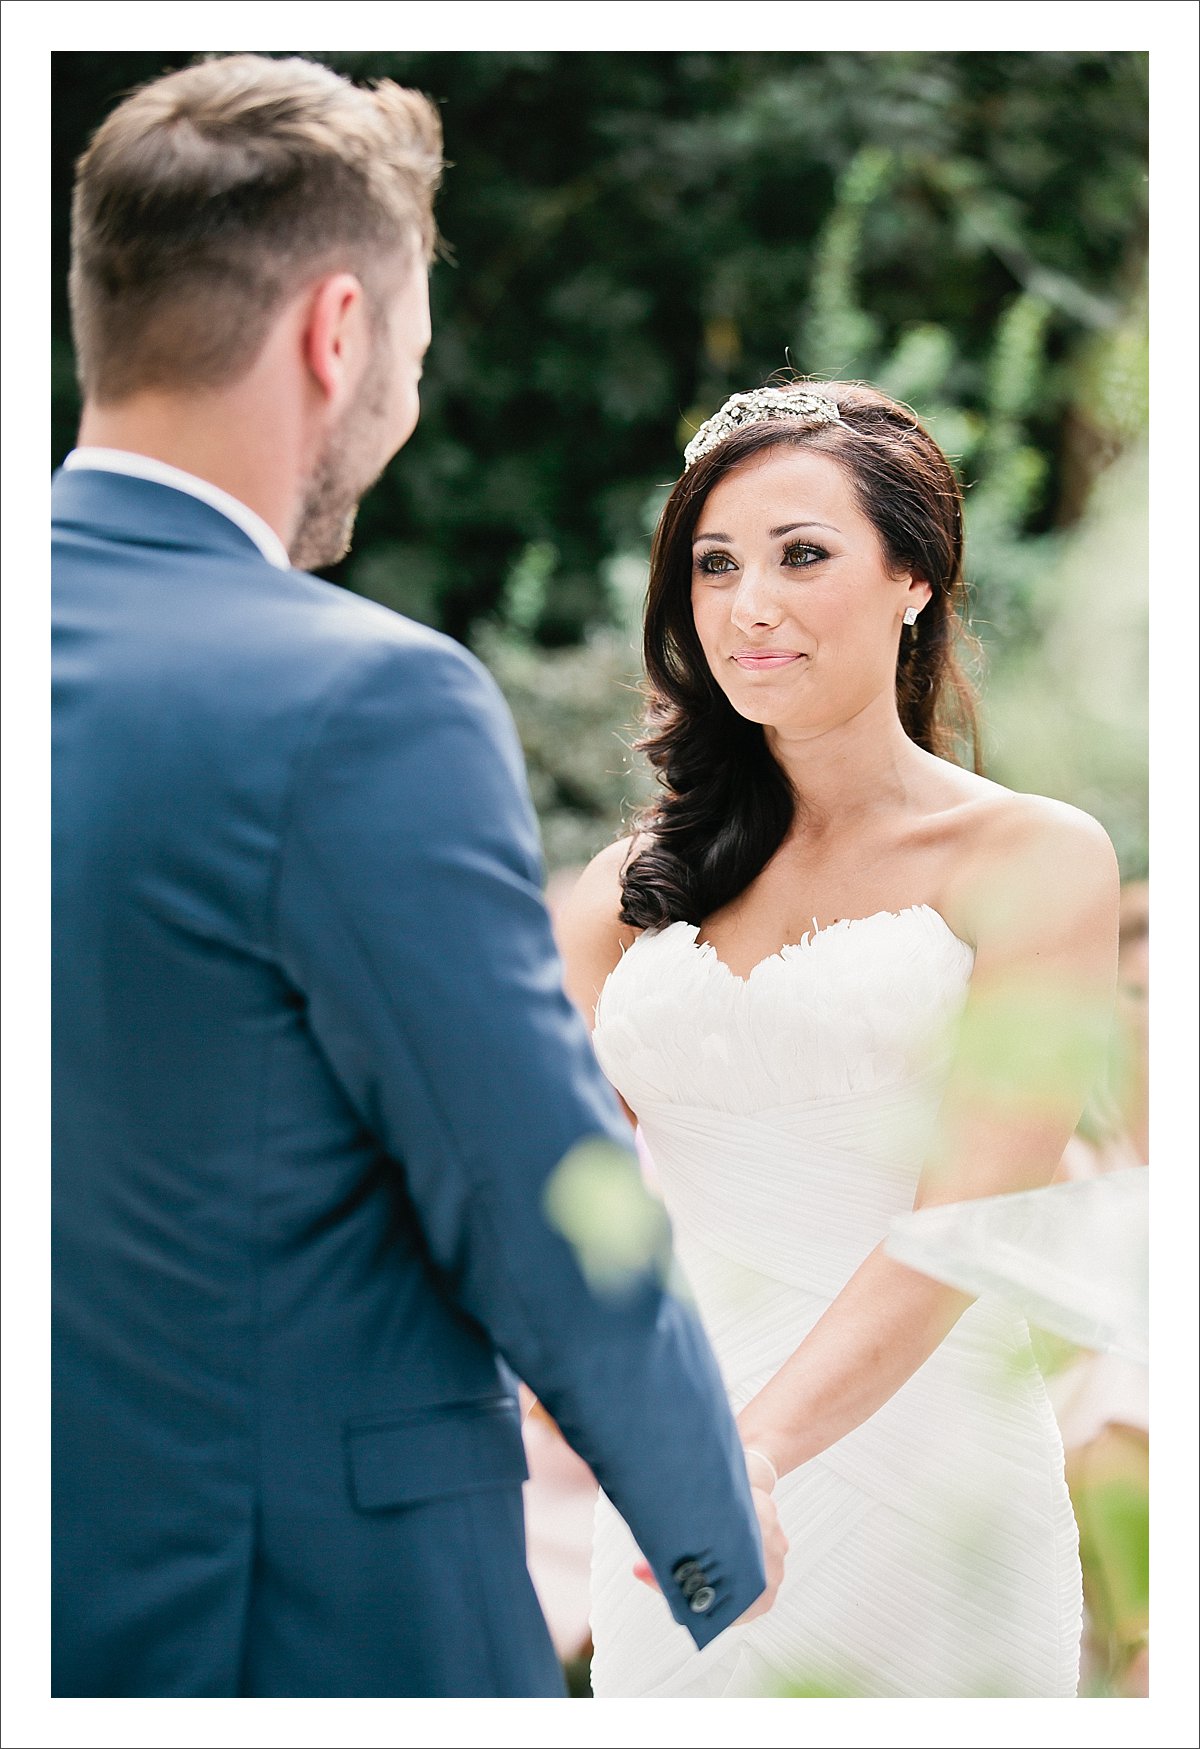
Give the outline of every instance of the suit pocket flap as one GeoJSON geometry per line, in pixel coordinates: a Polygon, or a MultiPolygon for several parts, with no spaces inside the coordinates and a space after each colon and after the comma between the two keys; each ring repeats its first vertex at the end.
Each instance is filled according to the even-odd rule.
{"type": "Polygon", "coordinates": [[[368,1510],[402,1506],[489,1489],[520,1486],[528,1475],[517,1404],[509,1397],[500,1396],[428,1406],[391,1417],[348,1423],[346,1433],[351,1492],[358,1507],[368,1510]]]}

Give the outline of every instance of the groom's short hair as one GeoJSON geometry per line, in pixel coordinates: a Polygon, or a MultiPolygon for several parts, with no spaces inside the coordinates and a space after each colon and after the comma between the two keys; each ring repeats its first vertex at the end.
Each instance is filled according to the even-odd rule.
{"type": "Polygon", "coordinates": [[[207,59],[137,89],[107,117],[78,162],[72,213],[71,311],[78,373],[85,396],[110,404],[145,388],[216,387],[237,380],[255,360],[278,310],[309,279],[340,268],[358,273],[372,298],[375,272],[407,254],[431,259],[436,242],[432,200],[442,172],[440,119],[429,100],[386,79],[364,89],[312,60],[241,54],[207,59]]]}

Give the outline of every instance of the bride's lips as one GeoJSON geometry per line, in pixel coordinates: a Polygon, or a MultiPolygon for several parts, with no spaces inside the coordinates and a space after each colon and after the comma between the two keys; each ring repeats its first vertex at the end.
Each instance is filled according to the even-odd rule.
{"type": "Polygon", "coordinates": [[[747,649],[733,653],[732,660],[745,671],[752,672],[775,670],[807,658],[804,652],[774,649],[747,649]]]}

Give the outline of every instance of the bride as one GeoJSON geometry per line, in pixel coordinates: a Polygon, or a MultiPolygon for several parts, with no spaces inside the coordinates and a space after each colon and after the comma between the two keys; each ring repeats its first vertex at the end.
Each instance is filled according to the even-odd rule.
{"type": "Polygon", "coordinates": [[[1025,1189],[1049,1182],[1082,1107],[1103,1046],[1116,969],[1118,873],[1110,841],[1093,819],[1055,800],[1013,793],[956,763],[953,751],[973,729],[970,694],[954,655],[963,592],[961,492],[946,458],[910,411],[863,384],[800,382],[735,396],[695,434],[655,535],[645,625],[650,757],[663,787],[634,835],[596,857],[562,910],[561,940],[571,995],[593,1024],[596,1053],[647,1141],[674,1226],[676,1250],[723,1370],[755,1485],[772,1491],[791,1550],[775,1608],[696,1651],[655,1590],[626,1527],[601,1495],[593,1561],[593,1684],[596,1695],[1074,1695],[1082,1598],[1077,1535],[1064,1479],[1062,1445],[1023,1322],[996,1303],[966,1298],[898,1264],[882,1248],[892,1217],[915,1207],[1025,1189]]]}

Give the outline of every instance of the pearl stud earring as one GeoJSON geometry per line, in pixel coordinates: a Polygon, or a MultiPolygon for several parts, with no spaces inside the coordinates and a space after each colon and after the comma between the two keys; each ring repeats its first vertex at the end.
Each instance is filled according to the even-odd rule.
{"type": "Polygon", "coordinates": [[[903,616],[903,624],[910,627],[915,625],[918,615],[919,609],[914,606],[910,606],[905,609],[903,616]]]}

